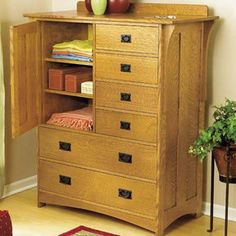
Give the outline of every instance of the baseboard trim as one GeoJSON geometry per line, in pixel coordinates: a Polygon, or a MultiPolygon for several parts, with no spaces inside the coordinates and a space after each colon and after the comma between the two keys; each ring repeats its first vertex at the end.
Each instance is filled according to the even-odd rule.
{"type": "Polygon", "coordinates": [[[32,188],[37,186],[37,175],[36,175],[11,183],[7,185],[5,185],[4,190],[3,197],[1,198],[4,198],[15,194],[32,188]]]}
{"type": "MultiPolygon", "coordinates": [[[[224,219],[225,217],[225,207],[221,205],[214,204],[214,217],[220,218],[224,219]]],[[[230,208],[229,206],[228,211],[229,209],[228,215],[228,219],[232,221],[236,221],[236,208],[230,208]]],[[[208,202],[204,202],[203,205],[203,214],[209,216],[210,214],[210,203],[208,202]]]]}

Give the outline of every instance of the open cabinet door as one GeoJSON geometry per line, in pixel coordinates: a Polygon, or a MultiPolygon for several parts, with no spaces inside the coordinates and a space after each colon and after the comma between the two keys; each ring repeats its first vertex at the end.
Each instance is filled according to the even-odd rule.
{"type": "Polygon", "coordinates": [[[12,136],[15,137],[22,134],[27,131],[35,127],[40,124],[41,104],[41,89],[40,66],[41,57],[40,50],[40,28],[38,22],[33,22],[11,27],[11,89],[11,97],[12,119],[12,136]]]}

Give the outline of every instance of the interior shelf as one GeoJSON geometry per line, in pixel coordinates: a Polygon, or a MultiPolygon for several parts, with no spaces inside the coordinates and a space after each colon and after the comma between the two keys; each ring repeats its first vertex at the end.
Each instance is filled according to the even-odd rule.
{"type": "Polygon", "coordinates": [[[63,95],[78,97],[93,99],[93,95],[92,94],[78,93],[69,92],[65,91],[56,90],[48,89],[43,90],[47,93],[49,93],[63,95]]]}
{"type": "Polygon", "coordinates": [[[82,65],[93,66],[93,62],[78,61],[74,60],[59,59],[49,58],[45,58],[45,61],[49,62],[64,63],[71,64],[82,65]]]}

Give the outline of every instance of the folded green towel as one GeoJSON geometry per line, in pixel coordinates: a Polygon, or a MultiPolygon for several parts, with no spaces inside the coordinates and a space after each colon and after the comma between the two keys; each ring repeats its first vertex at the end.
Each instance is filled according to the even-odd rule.
{"type": "Polygon", "coordinates": [[[58,49],[56,50],[60,49],[75,50],[83,52],[92,52],[92,40],[74,40],[72,41],[64,42],[56,44],[53,47],[53,49],[58,49]]]}

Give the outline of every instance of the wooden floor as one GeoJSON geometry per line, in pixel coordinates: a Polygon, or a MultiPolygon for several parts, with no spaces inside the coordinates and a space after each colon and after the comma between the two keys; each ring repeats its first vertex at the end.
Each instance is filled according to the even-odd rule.
{"type": "MultiPolygon", "coordinates": [[[[116,219],[99,214],[87,211],[62,207],[50,206],[48,205],[42,208],[37,208],[37,196],[36,189],[31,189],[4,199],[0,200],[0,209],[7,209],[11,215],[13,223],[14,236],[56,236],[61,233],[65,232],[80,225],[83,225],[109,232],[118,234],[122,236],[153,236],[154,234],[148,231],[135,226],[116,219]]],[[[190,217],[185,217],[179,220],[167,229],[166,236],[223,236],[223,227],[224,221],[219,219],[215,219],[215,228],[213,233],[207,233],[206,231],[209,221],[209,217],[203,216],[197,219],[190,217]]],[[[236,236],[236,222],[229,222],[229,236],[236,236]]]]}

